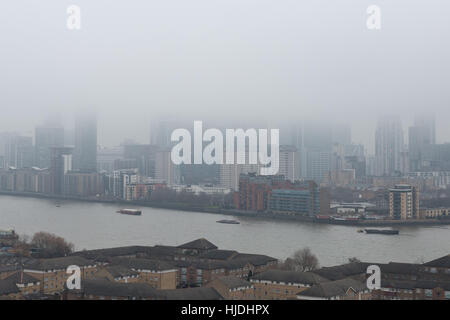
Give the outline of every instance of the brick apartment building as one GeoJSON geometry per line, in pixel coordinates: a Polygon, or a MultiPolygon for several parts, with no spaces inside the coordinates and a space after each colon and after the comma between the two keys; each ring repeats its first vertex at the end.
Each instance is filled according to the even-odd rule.
{"type": "Polygon", "coordinates": [[[234,202],[236,209],[242,210],[259,212],[268,211],[273,213],[292,214],[296,214],[314,216],[322,212],[327,213],[329,208],[329,200],[325,191],[320,189],[318,185],[313,181],[299,181],[291,182],[280,175],[274,176],[258,176],[255,174],[252,173],[248,174],[241,174],[239,182],[239,192],[235,193],[234,202]]]}

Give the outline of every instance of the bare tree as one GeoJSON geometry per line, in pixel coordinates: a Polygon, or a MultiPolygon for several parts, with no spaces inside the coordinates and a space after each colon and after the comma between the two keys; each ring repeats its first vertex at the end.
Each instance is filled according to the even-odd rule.
{"type": "Polygon", "coordinates": [[[30,255],[31,250],[30,237],[27,235],[21,235],[16,242],[15,240],[13,247],[16,254],[17,255],[23,257],[29,257],[30,255]]]}
{"type": "Polygon", "coordinates": [[[34,234],[31,243],[31,245],[35,248],[39,249],[39,257],[58,257],[65,256],[73,252],[74,246],[73,244],[68,242],[63,238],[50,233],[42,232],[38,232],[34,234]]]}
{"type": "Polygon", "coordinates": [[[348,262],[350,263],[354,263],[361,262],[357,257],[350,257],[352,258],[348,258],[348,262]]]}
{"type": "Polygon", "coordinates": [[[298,271],[305,272],[315,270],[319,268],[319,263],[318,259],[311,251],[308,247],[298,250],[290,257],[285,260],[282,266],[282,269],[287,270],[298,271]]]}

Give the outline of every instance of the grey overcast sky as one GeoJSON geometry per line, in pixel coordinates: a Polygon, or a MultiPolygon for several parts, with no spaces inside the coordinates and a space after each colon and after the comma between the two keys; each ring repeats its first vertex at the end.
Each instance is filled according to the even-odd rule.
{"type": "Polygon", "coordinates": [[[434,112],[437,117],[438,142],[450,141],[450,18],[450,0],[157,0],[40,0],[3,0],[0,6],[0,131],[16,131],[32,134],[34,126],[57,113],[68,122],[76,109],[96,109],[99,117],[99,144],[115,146],[127,137],[143,143],[148,142],[150,120],[159,115],[202,120],[223,118],[270,121],[285,120],[298,122],[313,118],[346,121],[352,124],[354,141],[373,145],[376,116],[386,113],[403,115],[404,131],[416,112],[434,112]],[[66,8],[73,3],[81,7],[82,28],[78,31],[69,31],[66,26],[66,8]],[[381,8],[381,30],[375,31],[366,29],[367,7],[373,3],[381,8]]]}

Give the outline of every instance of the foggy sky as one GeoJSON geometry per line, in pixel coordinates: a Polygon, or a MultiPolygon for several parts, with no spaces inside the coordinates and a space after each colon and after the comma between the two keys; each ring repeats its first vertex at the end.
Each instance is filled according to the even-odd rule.
{"type": "Polygon", "coordinates": [[[271,0],[113,0],[47,0],[43,1],[15,0],[2,2],[0,9],[0,131],[17,131],[32,135],[35,127],[50,118],[60,117],[69,126],[74,112],[79,109],[97,110],[99,122],[99,144],[115,146],[128,137],[142,143],[148,143],[150,120],[158,116],[203,120],[212,119],[255,119],[272,123],[279,120],[304,121],[311,119],[345,121],[352,124],[353,141],[373,146],[376,117],[385,113],[402,115],[405,134],[416,111],[433,111],[437,117],[437,142],[450,141],[450,128],[447,124],[450,114],[450,4],[448,0],[271,0]],[[81,7],[82,28],[79,32],[66,29],[66,8],[74,3],[81,7]],[[366,8],[372,4],[380,5],[382,12],[381,31],[371,31],[366,28],[366,8]]]}

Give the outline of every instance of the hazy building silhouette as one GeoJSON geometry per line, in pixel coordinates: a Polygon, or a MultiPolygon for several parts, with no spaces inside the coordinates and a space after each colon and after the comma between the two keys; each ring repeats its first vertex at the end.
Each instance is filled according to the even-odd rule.
{"type": "Polygon", "coordinates": [[[95,172],[97,169],[97,120],[95,116],[91,114],[85,114],[83,115],[77,115],[75,122],[75,146],[73,154],[73,169],[78,171],[87,172],[95,172]]]}
{"type": "Polygon", "coordinates": [[[55,147],[64,147],[64,128],[60,127],[52,127],[42,126],[35,128],[35,166],[42,168],[49,168],[51,164],[51,149],[55,147]]]}
{"type": "Polygon", "coordinates": [[[383,176],[390,176],[401,172],[402,165],[401,156],[402,158],[401,152],[404,151],[403,134],[401,123],[398,117],[392,117],[386,116],[379,119],[377,125],[375,137],[375,155],[377,164],[376,175],[383,176]]]}
{"type": "Polygon", "coordinates": [[[414,125],[409,128],[408,134],[409,162],[409,167],[411,171],[421,171],[425,165],[424,162],[430,149],[429,145],[434,145],[436,142],[435,123],[434,116],[428,115],[423,115],[421,116],[416,116],[414,123],[414,125]]]}
{"type": "Polygon", "coordinates": [[[64,175],[68,172],[72,170],[72,157],[73,147],[55,147],[51,149],[51,164],[50,169],[51,183],[51,187],[52,193],[57,194],[64,194],[64,175]]]}

